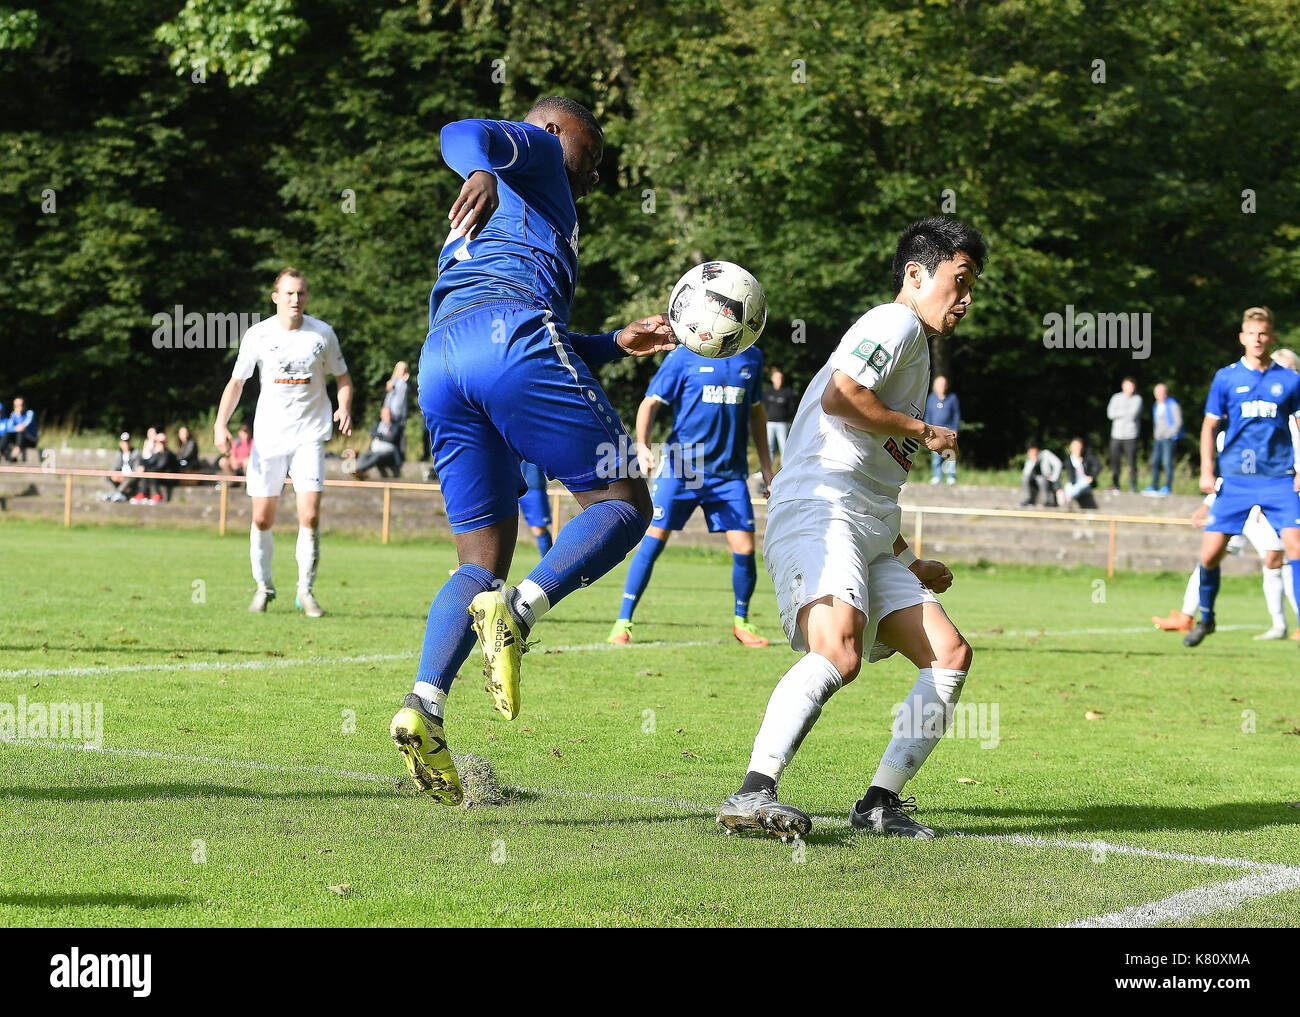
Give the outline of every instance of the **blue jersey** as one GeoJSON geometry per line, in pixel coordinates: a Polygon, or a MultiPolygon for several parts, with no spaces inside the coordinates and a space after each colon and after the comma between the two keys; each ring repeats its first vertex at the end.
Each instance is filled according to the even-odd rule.
{"type": "Polygon", "coordinates": [[[728,358],[709,359],[680,346],[666,356],[648,388],[646,395],[670,407],[675,417],[669,440],[671,452],[663,458],[669,470],[678,462],[688,463],[708,478],[743,479],[748,475],[748,438],[752,407],[762,401],[763,355],[756,346],[728,358]]]}
{"type": "Polygon", "coordinates": [[[441,133],[442,156],[449,166],[464,178],[481,169],[497,177],[499,205],[482,231],[470,242],[453,232],[446,241],[438,260],[439,274],[430,298],[430,323],[458,310],[490,301],[515,301],[550,311],[560,328],[567,324],[577,279],[578,226],[576,209],[564,165],[560,139],[540,127],[508,121],[466,120],[447,125],[441,133]]]}
{"type": "Polygon", "coordinates": [[[1264,372],[1248,367],[1243,359],[1216,372],[1207,400],[1205,414],[1219,418],[1225,423],[1224,443],[1219,456],[1218,473],[1225,478],[1242,477],[1274,478],[1293,475],[1295,458],[1288,419],[1300,411],[1300,375],[1272,362],[1264,372]]]}

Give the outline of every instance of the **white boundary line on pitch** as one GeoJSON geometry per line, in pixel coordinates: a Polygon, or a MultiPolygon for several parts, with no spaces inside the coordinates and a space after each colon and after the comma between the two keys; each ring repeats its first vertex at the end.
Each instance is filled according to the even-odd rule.
{"type": "MultiPolygon", "coordinates": [[[[218,672],[345,664],[362,664],[408,660],[418,657],[418,650],[397,653],[298,658],[262,658],[238,661],[202,661],[183,663],[54,668],[28,668],[0,670],[0,680],[54,677],[81,677],[150,672],[218,672]]],[[[1161,631],[1149,626],[1125,628],[1091,628],[1067,630],[1037,630],[964,633],[973,642],[991,638],[1024,638],[1153,633],[1161,631]]],[[[728,645],[725,640],[703,640],[699,641],[653,641],[614,647],[606,642],[552,646],[540,642],[536,652],[625,651],[629,649],[653,649],[728,645]]],[[[1260,627],[1251,625],[1218,626],[1219,632],[1252,630],[1260,627]]]]}

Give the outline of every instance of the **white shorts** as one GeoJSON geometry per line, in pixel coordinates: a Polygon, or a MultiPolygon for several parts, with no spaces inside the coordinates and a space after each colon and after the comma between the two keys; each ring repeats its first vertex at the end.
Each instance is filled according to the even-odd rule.
{"type": "Polygon", "coordinates": [[[1242,534],[1253,546],[1262,558],[1269,551],[1282,551],[1283,547],[1280,537],[1265,518],[1260,508],[1256,506],[1251,511],[1244,525],[1242,534]]]}
{"type": "Polygon", "coordinates": [[[296,492],[319,492],[323,490],[324,470],[324,442],[310,442],[284,454],[262,457],[255,441],[246,468],[247,492],[250,497],[278,497],[281,493],[287,476],[292,478],[296,492]]]}
{"type": "Polygon", "coordinates": [[[763,550],[765,565],[774,583],[783,628],[792,649],[801,652],[808,650],[796,621],[803,606],[830,595],[851,605],[867,617],[862,644],[871,648],[866,662],[876,662],[896,651],[875,639],[879,620],[896,611],[937,600],[912,571],[895,557],[892,550],[895,537],[879,519],[834,510],[825,502],[807,500],[783,503],[770,511],[763,550]]]}

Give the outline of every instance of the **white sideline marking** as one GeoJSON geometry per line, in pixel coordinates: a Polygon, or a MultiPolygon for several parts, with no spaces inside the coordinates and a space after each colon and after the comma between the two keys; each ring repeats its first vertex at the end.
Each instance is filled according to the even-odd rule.
{"type": "MultiPolygon", "coordinates": [[[[25,678],[98,676],[119,673],[261,670],[289,667],[385,662],[415,659],[419,651],[411,650],[397,653],[281,659],[273,658],[226,662],[220,661],[204,661],[185,663],[56,668],[31,668],[0,670],[0,680],[25,678]]],[[[976,642],[992,638],[1062,637],[1090,635],[1155,633],[1160,631],[1151,626],[1118,628],[1090,628],[1066,630],[1036,630],[964,633],[968,639],[976,642]]],[[[539,652],[622,651],[630,649],[689,647],[726,645],[726,640],[704,640],[700,641],[656,641],[633,643],[626,646],[614,646],[605,642],[582,644],[550,646],[543,642],[538,647],[539,652]]],[[[1232,631],[1263,630],[1260,626],[1246,625],[1218,626],[1220,632],[1232,631]]]]}
{"type": "Polygon", "coordinates": [[[1062,924],[1060,928],[1147,928],[1167,922],[1181,921],[1238,908],[1248,901],[1300,888],[1300,869],[1278,866],[1255,871],[1236,879],[1201,886],[1177,893],[1163,899],[1090,918],[1062,924]]]}

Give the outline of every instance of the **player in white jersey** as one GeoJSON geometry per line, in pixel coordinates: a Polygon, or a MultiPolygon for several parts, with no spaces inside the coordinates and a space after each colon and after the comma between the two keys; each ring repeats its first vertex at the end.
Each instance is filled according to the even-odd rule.
{"type": "Polygon", "coordinates": [[[250,327],[242,338],[235,367],[222,395],[214,430],[215,446],[226,451],[232,439],[227,425],[242,393],[244,383],[258,368],[261,389],[256,408],[253,447],[247,466],[247,490],[253,501],[253,520],[250,535],[250,559],[257,590],[248,610],[263,613],[276,595],[272,575],[273,526],[277,501],[287,476],[293,479],[299,524],[296,554],[299,575],[295,605],[311,618],[324,614],[312,591],[319,559],[319,515],[324,476],[324,444],[331,437],[335,420],[344,436],[351,433],[352,382],[333,329],[326,322],[304,315],[308,294],[306,280],[296,269],[287,268],[278,273],[272,295],[277,314],[250,327]],[[327,373],[337,379],[338,409],[332,413],[326,386],[327,373]]]}
{"type": "Polygon", "coordinates": [[[918,561],[900,535],[899,494],[917,452],[955,453],[957,434],[922,420],[930,381],[928,336],[951,333],[971,304],[971,292],[987,253],[980,233],[951,219],[935,217],[912,223],[899,240],[893,262],[894,303],[875,306],[854,324],[808,388],[791,427],[785,459],[772,487],[764,549],[765,563],[775,585],[783,627],[793,649],[806,652],[779,682],[769,701],[741,789],[724,801],[717,818],[730,833],[753,828],[781,836],[804,836],[812,827],[808,815],[777,800],[777,782],[832,694],[858,674],[863,660],[876,661],[899,650],[920,673],[896,720],[893,736],[867,793],[849,810],[852,825],[887,834],[931,838],[936,834],[910,817],[915,801],[898,796],[945,732],[971,663],[972,651],[932,594],[951,586],[952,574],[940,561],[918,561]]]}

